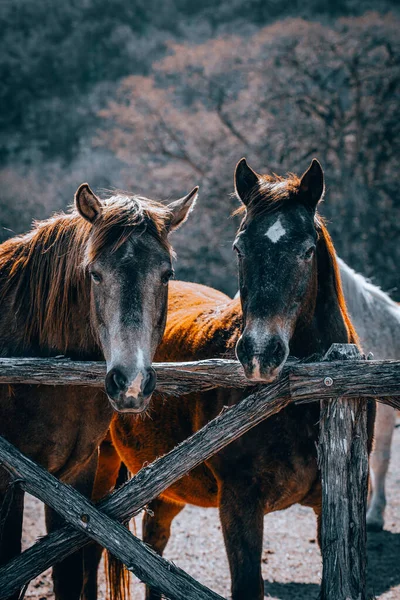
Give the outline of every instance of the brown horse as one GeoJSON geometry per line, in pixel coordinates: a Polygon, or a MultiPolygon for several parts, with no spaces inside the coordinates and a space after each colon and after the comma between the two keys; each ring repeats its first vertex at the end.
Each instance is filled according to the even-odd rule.
{"type": "MultiPolygon", "coordinates": [[[[328,233],[316,210],[324,189],[322,169],[316,160],[301,179],[294,176],[283,178],[257,175],[243,159],[238,165],[235,177],[236,192],[242,203],[243,219],[233,246],[239,256],[239,275],[242,304],[215,290],[192,283],[172,282],[169,292],[169,308],[165,335],[156,355],[156,360],[167,361],[193,360],[211,357],[233,357],[235,348],[248,378],[258,381],[271,381],[277,377],[290,353],[300,358],[324,354],[333,343],[358,342],[344,303],[334,249],[328,233]]],[[[204,507],[218,507],[231,571],[233,600],[262,600],[264,593],[261,572],[261,560],[264,514],[299,503],[313,508],[320,524],[321,506],[321,488],[316,452],[319,429],[319,404],[315,403],[299,406],[292,405],[262,423],[184,477],[151,503],[143,521],[143,540],[161,554],[167,544],[172,520],[188,503],[204,507]]],[[[134,474],[144,465],[166,453],[219,414],[224,406],[235,404],[250,391],[220,389],[166,400],[156,393],[153,398],[151,419],[144,420],[129,416],[116,416],[111,425],[112,441],[121,459],[134,474]]],[[[110,481],[106,483],[106,465],[102,466],[96,491],[99,496],[112,486],[116,470],[115,457],[110,459],[110,481]]],[[[155,600],[161,598],[157,592],[148,589],[145,598],[155,600]]],[[[369,416],[370,441],[374,414],[372,405],[369,416]]]]}
{"type": "MultiPolygon", "coordinates": [[[[146,408],[156,383],[151,364],[155,350],[164,332],[167,308],[167,290],[172,271],[172,252],[167,235],[185,220],[197,194],[197,188],[187,196],[167,206],[143,198],[118,195],[100,202],[86,183],[75,193],[76,210],[37,224],[30,233],[7,241],[0,246],[0,356],[38,356],[45,357],[60,355],[82,360],[107,359],[106,388],[109,400],[102,390],[79,387],[61,387],[22,385],[0,386],[0,434],[63,481],[71,484],[87,496],[91,496],[97,464],[97,448],[107,432],[113,413],[112,407],[120,411],[140,412],[146,408]]],[[[0,505],[4,519],[0,550],[0,565],[20,552],[23,505],[23,492],[15,488],[12,503],[4,502],[10,482],[5,470],[0,468],[0,505]]],[[[54,588],[57,599],[76,600],[80,599],[83,582],[83,554],[77,553],[53,568],[54,588]]],[[[60,518],[48,508],[46,516],[49,531],[60,525],[60,518]]]]}

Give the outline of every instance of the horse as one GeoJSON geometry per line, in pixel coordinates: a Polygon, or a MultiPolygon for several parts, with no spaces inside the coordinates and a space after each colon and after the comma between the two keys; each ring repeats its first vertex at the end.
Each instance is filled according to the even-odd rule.
{"type": "MultiPolygon", "coordinates": [[[[346,304],[353,324],[359,337],[363,350],[367,353],[372,352],[375,359],[400,359],[400,306],[395,302],[384,292],[350,267],[341,258],[337,257],[340,275],[346,304]]],[[[367,517],[367,529],[371,531],[379,531],[383,529],[384,523],[384,513],[386,505],[385,486],[385,480],[389,464],[391,445],[395,423],[395,410],[383,403],[378,403],[376,409],[376,415],[374,435],[374,443],[370,459],[370,485],[367,517]]],[[[239,291],[234,298],[241,297],[239,291]]]]}
{"type": "MultiPolygon", "coordinates": [[[[372,352],[375,359],[400,359],[400,306],[381,290],[352,269],[342,260],[338,258],[343,290],[350,316],[358,334],[364,353],[372,352]]],[[[384,523],[384,512],[386,504],[385,489],[385,480],[389,464],[391,444],[395,423],[395,410],[387,405],[378,402],[377,407],[373,447],[370,460],[370,494],[367,515],[367,528],[372,531],[379,531],[383,529],[384,523]]]]}
{"type": "MultiPolygon", "coordinates": [[[[195,202],[198,188],[179,200],[166,205],[137,196],[118,194],[101,201],[86,184],[82,184],[75,194],[75,209],[35,224],[31,232],[8,240],[0,246],[0,353],[1,357],[54,357],[59,355],[78,360],[106,360],[105,391],[77,386],[60,387],[27,385],[0,385],[0,434],[61,480],[72,485],[87,497],[91,496],[97,465],[98,446],[107,433],[114,411],[139,413],[147,408],[156,384],[155,372],[151,365],[155,350],[163,335],[166,317],[168,284],[173,274],[172,262],[173,252],[167,236],[184,222],[195,202]]],[[[0,550],[0,565],[21,552],[21,535],[23,511],[23,491],[15,487],[11,503],[8,488],[13,484],[4,468],[0,468],[0,499],[2,531],[0,550]]],[[[83,554],[79,551],[52,569],[56,600],[79,600],[83,581],[83,554]]],[[[61,518],[47,507],[45,520],[49,531],[61,525],[61,518]]]]}
{"type": "MultiPolygon", "coordinates": [[[[161,361],[198,360],[213,357],[234,357],[235,351],[247,377],[256,385],[276,380],[290,354],[302,359],[312,356],[322,357],[333,343],[359,343],[346,309],[333,244],[316,207],[324,192],[323,171],[315,159],[301,178],[291,175],[285,178],[256,174],[243,158],[237,165],[235,176],[235,191],[242,204],[240,211],[243,218],[233,245],[238,257],[240,299],[231,299],[221,292],[196,283],[171,282],[166,330],[154,359],[161,361]]],[[[321,521],[321,484],[317,461],[316,445],[319,433],[319,403],[291,405],[254,428],[175,483],[150,504],[143,518],[143,540],[161,555],[169,539],[172,520],[187,503],[203,507],[218,507],[230,569],[233,600],[261,600],[264,596],[261,562],[264,514],[287,508],[296,503],[312,507],[316,513],[319,530],[321,521]]],[[[143,465],[168,452],[219,414],[224,407],[233,405],[252,392],[248,390],[219,389],[177,397],[167,401],[158,393],[153,396],[151,419],[143,420],[130,415],[116,416],[111,423],[111,440],[119,458],[132,473],[137,473],[143,465]]],[[[117,460],[115,454],[109,469],[110,479],[106,484],[107,465],[103,463],[95,493],[100,496],[114,486],[117,460]]],[[[375,404],[371,402],[368,411],[368,445],[371,449],[375,404]]],[[[160,596],[155,590],[146,589],[146,600],[159,600],[160,596]]]]}

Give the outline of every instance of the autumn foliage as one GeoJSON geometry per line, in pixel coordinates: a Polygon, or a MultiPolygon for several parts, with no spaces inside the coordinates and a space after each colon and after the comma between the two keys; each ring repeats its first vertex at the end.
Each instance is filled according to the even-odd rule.
{"type": "Polygon", "coordinates": [[[327,185],[326,201],[322,209],[338,251],[349,263],[398,296],[398,266],[400,259],[400,199],[398,177],[400,169],[400,120],[398,116],[400,77],[400,18],[395,14],[366,13],[363,17],[325,18],[320,22],[296,18],[287,18],[263,27],[243,23],[234,32],[213,34],[206,28],[205,41],[191,40],[188,33],[184,42],[165,41],[167,48],[163,58],[156,60],[147,74],[129,75],[107,89],[107,103],[97,111],[96,131],[85,138],[86,155],[67,178],[69,187],[76,172],[84,171],[88,154],[93,158],[86,177],[94,185],[113,185],[164,199],[186,193],[195,185],[200,185],[200,197],[195,216],[184,230],[177,233],[174,242],[179,258],[177,273],[181,277],[209,284],[232,294],[236,289],[236,264],[231,248],[236,222],[230,215],[238,201],[232,196],[234,166],[243,155],[258,172],[299,173],[305,170],[313,156],[318,157],[325,170],[327,185]]]}

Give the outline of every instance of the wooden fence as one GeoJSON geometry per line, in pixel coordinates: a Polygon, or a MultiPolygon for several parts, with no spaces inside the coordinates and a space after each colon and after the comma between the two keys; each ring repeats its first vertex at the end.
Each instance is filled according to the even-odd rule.
{"type": "MultiPolygon", "coordinates": [[[[322,550],[323,568],[321,590],[321,600],[364,600],[366,596],[366,530],[365,523],[368,465],[366,423],[367,399],[375,398],[400,410],[400,361],[366,361],[354,346],[334,344],[321,363],[288,362],[278,382],[253,389],[255,385],[245,379],[239,362],[219,359],[184,363],[160,363],[155,365],[158,377],[157,390],[172,396],[219,387],[228,388],[253,387],[252,393],[236,405],[224,409],[221,414],[169,453],[145,467],[126,484],[95,506],[71,487],[60,482],[45,470],[23,455],[5,439],[0,438],[0,463],[11,473],[15,483],[56,510],[68,522],[63,528],[43,538],[9,563],[0,567],[0,598],[6,598],[21,589],[36,576],[93,539],[112,552],[140,579],[172,600],[214,600],[222,598],[195,580],[175,565],[160,557],[121,524],[144,509],[148,503],[184,475],[260,422],[281,410],[291,402],[299,403],[321,401],[320,439],[318,457],[322,478],[323,502],[322,527],[322,550]]],[[[0,383],[16,384],[75,385],[104,386],[105,363],[74,362],[63,359],[28,359],[0,359],[0,383]]]]}

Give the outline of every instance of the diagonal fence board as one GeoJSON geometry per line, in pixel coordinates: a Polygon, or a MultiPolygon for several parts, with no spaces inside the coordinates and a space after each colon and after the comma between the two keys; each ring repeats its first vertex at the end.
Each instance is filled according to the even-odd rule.
{"type": "MultiPolygon", "coordinates": [[[[0,437],[0,452],[2,465],[18,480],[25,491],[37,497],[59,513],[66,521],[109,550],[127,566],[140,579],[173,600],[222,600],[221,596],[213,592],[192,578],[182,570],[160,556],[137,538],[124,526],[101,512],[86,498],[70,486],[62,483],[44,469],[25,456],[5,439],[0,437]]],[[[7,598],[9,594],[5,587],[0,586],[0,598],[7,598]]]]}
{"type": "MultiPolygon", "coordinates": [[[[144,468],[127,483],[97,505],[99,509],[113,519],[124,522],[140,511],[154,498],[189,471],[220,450],[229,443],[268,417],[282,409],[291,401],[288,395],[288,384],[286,378],[251,395],[236,405],[226,410],[200,430],[176,447],[171,452],[144,468]]],[[[19,590],[23,585],[54,564],[89,542],[85,532],[78,532],[66,526],[42,539],[10,562],[0,568],[0,591],[6,597],[19,590]]]]}
{"type": "MultiPolygon", "coordinates": [[[[358,361],[352,365],[340,362],[327,364],[321,363],[294,363],[284,369],[283,375],[277,383],[263,387],[236,405],[230,408],[168,454],[142,470],[124,486],[98,505],[99,509],[112,518],[124,521],[141,510],[151,500],[189,471],[264,419],[279,411],[291,401],[317,400],[334,396],[383,396],[386,403],[400,408],[400,398],[394,396],[400,392],[399,379],[400,361],[358,361]],[[332,378],[332,385],[328,386],[324,382],[327,377],[332,378]]],[[[0,568],[0,589],[7,585],[7,593],[11,594],[45,569],[87,543],[87,535],[66,526],[37,543],[7,565],[0,568]]],[[[227,386],[226,378],[235,377],[235,388],[250,384],[246,381],[240,383],[242,376],[238,362],[214,359],[195,363],[167,363],[155,365],[159,376],[161,390],[165,392],[163,378],[176,380],[176,372],[180,372],[180,383],[172,393],[176,394],[189,379],[199,390],[199,381],[210,368],[213,376],[206,383],[208,387],[227,386]]],[[[15,359],[0,359],[0,369],[4,366],[3,361],[11,361],[15,359]]],[[[18,359],[19,363],[29,360],[37,363],[37,359],[18,359]]],[[[0,370],[0,383],[4,382],[3,374],[0,370]]],[[[82,382],[75,372],[75,381],[82,382]]],[[[104,376],[104,371],[99,371],[97,376],[104,376]]],[[[11,378],[9,371],[4,377],[11,378]]]]}
{"type": "MultiPolygon", "coordinates": [[[[254,406],[261,409],[262,417],[256,416],[254,421],[242,421],[247,413],[245,405],[240,407],[240,414],[236,409],[239,405],[230,409],[218,418],[221,434],[216,440],[213,421],[169,453],[143,469],[124,486],[97,506],[108,515],[123,521],[142,510],[149,502],[167,487],[179,479],[186,471],[190,470],[234,439],[226,436],[231,426],[238,436],[284,407],[290,400],[281,398],[275,404],[275,399],[283,393],[282,381],[274,395],[267,394],[265,389],[240,403],[252,402],[254,406]],[[213,444],[201,457],[196,454],[196,446],[202,447],[205,435],[208,443],[212,440],[213,444]],[[176,459],[182,455],[191,457],[180,468],[176,468],[176,459]],[[230,418],[229,427],[227,423],[227,414],[230,418]]],[[[43,538],[8,564],[0,568],[0,584],[8,586],[7,590],[13,591],[77,549],[86,544],[88,540],[82,533],[74,531],[70,526],[65,527],[43,538]]]]}

